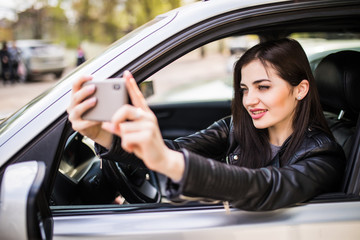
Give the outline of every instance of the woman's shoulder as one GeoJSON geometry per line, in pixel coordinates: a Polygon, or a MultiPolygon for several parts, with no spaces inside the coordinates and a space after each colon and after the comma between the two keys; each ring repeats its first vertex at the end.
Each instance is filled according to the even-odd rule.
{"type": "Polygon", "coordinates": [[[232,116],[227,116],[225,117],[220,119],[213,123],[210,127],[211,128],[215,128],[213,127],[220,128],[223,130],[226,130],[228,133],[230,129],[231,129],[233,124],[232,120],[232,116]]]}
{"type": "Polygon", "coordinates": [[[345,159],[345,155],[343,149],[336,141],[333,137],[324,131],[314,128],[308,128],[303,141],[293,156],[293,158],[288,162],[293,163],[300,161],[298,160],[311,159],[322,159],[324,158],[320,156],[327,156],[323,159],[335,158],[336,159],[341,160],[345,159]]]}
{"type": "Polygon", "coordinates": [[[337,144],[337,143],[333,136],[322,130],[318,128],[310,127],[309,126],[305,134],[305,142],[310,143],[312,142],[314,145],[319,146],[326,144],[337,144]]]}
{"type": "Polygon", "coordinates": [[[334,137],[326,132],[321,130],[321,129],[309,127],[306,132],[303,142],[300,147],[298,153],[302,153],[306,155],[308,155],[310,152],[319,154],[321,152],[329,154],[330,153],[336,155],[343,155],[343,149],[340,144],[338,144],[334,137]]]}

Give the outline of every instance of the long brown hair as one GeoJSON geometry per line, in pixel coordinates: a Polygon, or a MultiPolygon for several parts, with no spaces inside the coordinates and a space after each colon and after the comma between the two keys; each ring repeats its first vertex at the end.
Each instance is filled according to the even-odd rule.
{"type": "Polygon", "coordinates": [[[332,136],[323,114],[314,78],[304,50],[296,40],[285,38],[284,39],[269,41],[257,44],[244,53],[235,65],[234,74],[234,88],[235,92],[232,106],[232,110],[235,138],[238,142],[242,150],[240,158],[239,165],[247,167],[255,168],[264,166],[269,159],[271,153],[268,133],[268,129],[258,129],[254,126],[251,118],[244,106],[242,101],[243,97],[240,88],[242,67],[257,59],[261,61],[265,68],[271,67],[275,69],[280,77],[289,83],[293,87],[297,86],[302,80],[307,79],[309,82],[309,90],[305,98],[298,102],[294,115],[293,122],[293,133],[286,143],[286,147],[280,158],[281,165],[285,164],[296,150],[304,137],[306,130],[310,127],[319,129],[327,133],[332,136]],[[263,148],[260,152],[259,149],[263,148]]]}

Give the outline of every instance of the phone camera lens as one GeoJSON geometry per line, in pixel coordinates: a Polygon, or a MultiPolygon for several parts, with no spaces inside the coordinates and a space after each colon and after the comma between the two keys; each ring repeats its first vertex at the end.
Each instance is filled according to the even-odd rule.
{"type": "Polygon", "coordinates": [[[119,90],[121,88],[120,84],[114,84],[113,87],[115,90],[119,90]]]}

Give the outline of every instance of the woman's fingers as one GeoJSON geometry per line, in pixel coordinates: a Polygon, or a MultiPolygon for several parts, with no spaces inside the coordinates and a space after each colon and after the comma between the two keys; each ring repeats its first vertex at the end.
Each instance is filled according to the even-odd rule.
{"type": "Polygon", "coordinates": [[[150,111],[150,110],[145,99],[137,85],[135,80],[132,75],[129,71],[125,71],[124,73],[124,77],[126,81],[126,84],[129,95],[133,105],[142,109],[145,111],[150,111]]]}
{"type": "Polygon", "coordinates": [[[83,88],[82,87],[83,83],[84,83],[91,80],[93,78],[90,76],[84,76],[75,81],[72,87],[71,102],[67,110],[69,114],[71,110],[80,103],[87,97],[94,93],[95,91],[95,87],[94,85],[90,85],[83,88]]]}
{"type": "Polygon", "coordinates": [[[91,85],[93,86],[87,86],[75,93],[72,100],[70,105],[67,110],[69,116],[69,120],[72,122],[83,121],[82,116],[86,111],[92,108],[96,105],[96,101],[97,101],[95,97],[91,97],[87,99],[86,98],[90,96],[95,90],[95,86],[91,85]]]}
{"type": "Polygon", "coordinates": [[[94,97],[92,97],[72,107],[68,109],[69,119],[71,121],[77,120],[81,119],[82,121],[81,117],[86,111],[90,109],[96,105],[96,98],[94,97]]]}
{"type": "Polygon", "coordinates": [[[73,83],[73,87],[72,88],[73,92],[76,92],[81,89],[81,88],[83,84],[84,83],[88,81],[92,80],[92,76],[83,76],[81,77],[73,83]]]}
{"type": "Polygon", "coordinates": [[[82,102],[87,98],[93,94],[96,90],[96,89],[95,85],[91,84],[91,85],[84,86],[83,88],[79,90],[75,93],[74,94],[73,99],[74,97],[74,103],[78,104],[82,102]]]}
{"type": "Polygon", "coordinates": [[[83,132],[83,130],[89,129],[91,127],[95,126],[99,124],[99,122],[91,121],[72,121],[69,116],[69,119],[72,124],[72,128],[77,131],[82,132],[83,132]]]}
{"type": "Polygon", "coordinates": [[[146,161],[145,153],[146,154],[155,154],[151,152],[154,151],[156,152],[154,144],[157,144],[157,142],[153,140],[157,137],[153,134],[155,134],[151,129],[147,129],[145,128],[132,131],[129,131],[125,132],[124,127],[122,124],[120,127],[121,144],[123,149],[129,152],[135,153],[138,157],[146,161]]]}
{"type": "Polygon", "coordinates": [[[139,108],[135,108],[129,105],[125,106],[124,106],[117,111],[114,115],[111,122],[104,122],[103,124],[103,128],[108,131],[120,135],[125,132],[120,132],[119,130],[124,128],[124,130],[129,131],[139,131],[143,129],[146,129],[149,125],[149,123],[153,124],[151,119],[152,117],[141,109],[139,108]],[[136,116],[136,112],[137,112],[139,111],[142,113],[138,115],[140,116],[136,116]],[[131,120],[129,121],[126,120],[131,120]]]}
{"type": "Polygon", "coordinates": [[[152,134],[151,127],[148,121],[143,122],[141,124],[133,122],[126,122],[116,125],[111,122],[105,122],[102,124],[102,128],[107,131],[117,135],[122,138],[121,145],[124,150],[130,153],[135,153],[141,158],[143,157],[140,150],[140,152],[135,150],[140,148],[139,147],[143,145],[143,143],[148,141],[153,138],[151,136],[152,134]]]}
{"type": "Polygon", "coordinates": [[[154,125],[152,122],[148,121],[143,121],[139,124],[140,123],[132,121],[128,121],[120,124],[119,127],[121,135],[122,135],[135,132],[147,131],[149,130],[152,132],[154,132],[153,127],[154,129],[154,125]]]}
{"type": "Polygon", "coordinates": [[[148,120],[152,121],[154,120],[152,112],[147,112],[138,107],[136,107],[129,105],[124,105],[115,112],[112,118],[111,122],[116,125],[117,125],[126,121],[135,121],[148,120]]]}
{"type": "Polygon", "coordinates": [[[118,109],[114,114],[111,121],[116,128],[120,123],[127,121],[138,121],[144,118],[150,120],[154,120],[152,112],[148,106],[145,99],[142,94],[135,81],[132,75],[129,71],[125,71],[123,77],[125,78],[127,90],[131,99],[133,105],[125,105],[118,109]]]}

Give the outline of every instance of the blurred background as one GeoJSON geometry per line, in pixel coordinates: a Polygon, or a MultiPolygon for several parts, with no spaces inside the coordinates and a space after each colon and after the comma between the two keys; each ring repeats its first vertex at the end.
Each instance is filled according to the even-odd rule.
{"type": "Polygon", "coordinates": [[[177,0],[0,0],[0,40],[7,41],[21,39],[48,39],[55,43],[61,44],[68,48],[75,48],[84,41],[93,43],[104,44],[108,44],[113,42],[132,30],[154,18],[156,16],[169,10],[179,7],[193,1],[177,0]]]}
{"type": "Polygon", "coordinates": [[[196,0],[0,0],[0,35],[1,47],[0,56],[2,64],[0,66],[1,75],[0,80],[0,119],[12,113],[55,83],[62,76],[84,61],[98,55],[110,44],[160,14],[181,6],[194,2],[196,0]]]}

